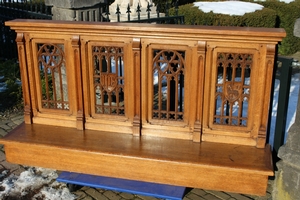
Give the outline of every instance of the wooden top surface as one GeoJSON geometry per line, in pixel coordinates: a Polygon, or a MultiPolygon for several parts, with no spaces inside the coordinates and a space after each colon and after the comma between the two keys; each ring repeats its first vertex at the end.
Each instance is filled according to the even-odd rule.
{"type": "Polygon", "coordinates": [[[234,170],[253,170],[266,175],[272,175],[273,168],[271,162],[269,145],[264,149],[259,149],[255,147],[237,145],[214,143],[204,142],[200,143],[196,143],[187,140],[160,138],[147,136],[137,137],[128,134],[94,131],[88,130],[82,131],[72,128],[68,128],[33,124],[35,125],[26,125],[23,123],[3,138],[0,139],[0,143],[4,144],[17,143],[28,143],[32,145],[36,145],[55,146],[61,148],[66,148],[81,151],[85,151],[128,157],[136,157],[140,159],[150,159],[165,161],[178,162],[206,165],[210,167],[228,167],[234,170]]]}
{"type": "Polygon", "coordinates": [[[52,32],[59,31],[60,33],[65,32],[72,32],[76,34],[89,33],[89,34],[101,31],[104,32],[108,31],[113,33],[126,34],[133,36],[140,37],[161,35],[165,34],[177,36],[183,34],[187,37],[202,37],[210,35],[208,38],[225,38],[235,36],[243,37],[247,36],[251,39],[258,37],[257,40],[268,41],[273,41],[277,42],[282,40],[282,38],[286,36],[285,30],[281,28],[269,28],[247,27],[219,26],[210,26],[188,25],[153,24],[137,23],[122,23],[100,22],[89,22],[67,21],[43,20],[17,19],[15,20],[5,22],[5,25],[10,27],[15,30],[20,31],[32,31],[45,32],[43,31],[52,32]]]}

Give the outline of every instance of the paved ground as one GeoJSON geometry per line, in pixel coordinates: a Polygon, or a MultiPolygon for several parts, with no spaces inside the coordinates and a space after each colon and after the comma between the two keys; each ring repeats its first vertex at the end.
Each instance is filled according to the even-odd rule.
{"type": "MultiPolygon", "coordinates": [[[[272,200],[271,196],[272,186],[273,181],[270,179],[268,187],[267,195],[263,197],[254,196],[239,194],[231,193],[227,193],[219,191],[214,191],[198,189],[193,189],[185,195],[184,200],[249,200],[253,199],[258,200],[272,200]]],[[[83,187],[75,192],[73,193],[77,195],[77,200],[123,200],[127,199],[142,200],[154,200],[158,198],[156,198],[126,193],[99,189],[87,187],[83,187]]],[[[0,115],[0,137],[2,137],[18,125],[23,122],[23,116],[20,114],[12,114],[8,117],[0,115]]],[[[13,164],[6,162],[4,150],[3,146],[1,144],[0,149],[0,173],[4,170],[9,170],[9,172],[18,175],[26,169],[22,166],[13,164]]]]}

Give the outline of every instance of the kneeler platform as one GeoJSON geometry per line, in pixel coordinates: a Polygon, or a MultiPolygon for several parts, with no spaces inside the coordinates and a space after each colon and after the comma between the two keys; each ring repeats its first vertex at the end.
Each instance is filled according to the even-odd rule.
{"type": "Polygon", "coordinates": [[[129,193],[142,195],[149,196],[171,200],[182,200],[185,194],[186,188],[184,187],[161,184],[130,180],[115,178],[100,176],[91,175],[83,174],[68,172],[62,172],[57,179],[57,181],[66,183],[92,187],[129,193]]]}
{"type": "Polygon", "coordinates": [[[124,179],[185,187],[206,189],[257,195],[265,195],[267,185],[268,177],[273,175],[273,170],[270,147],[268,146],[261,149],[249,146],[206,142],[197,143],[187,140],[164,138],[145,136],[137,137],[127,134],[97,131],[87,130],[82,131],[72,128],[33,124],[25,124],[23,123],[3,138],[0,139],[0,143],[5,145],[5,149],[7,161],[14,163],[33,166],[37,166],[72,172],[124,179]]]}

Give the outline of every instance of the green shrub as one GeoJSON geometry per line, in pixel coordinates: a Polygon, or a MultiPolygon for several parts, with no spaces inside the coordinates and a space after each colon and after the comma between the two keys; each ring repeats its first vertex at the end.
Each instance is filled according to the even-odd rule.
{"type": "Polygon", "coordinates": [[[287,34],[287,35],[283,40],[279,46],[279,53],[283,55],[288,55],[293,54],[300,50],[300,38],[294,36],[293,34],[295,21],[299,18],[300,18],[300,1],[295,1],[288,4],[284,3],[285,2],[271,1],[268,1],[264,2],[257,2],[267,8],[272,9],[277,13],[279,20],[277,26],[278,27],[284,28],[287,34]]]}
{"type": "Polygon", "coordinates": [[[1,75],[0,84],[6,88],[4,91],[0,92],[0,111],[11,109],[13,107],[21,107],[22,105],[22,90],[20,82],[20,72],[18,63],[14,60],[10,60],[6,61],[0,61],[0,73],[1,75]]]}
{"type": "MultiPolygon", "coordinates": [[[[266,8],[257,11],[252,13],[248,13],[243,16],[233,16],[221,14],[216,14],[212,12],[206,13],[200,10],[192,4],[185,4],[187,5],[180,6],[178,10],[178,15],[184,15],[185,20],[185,24],[211,25],[232,26],[244,26],[267,27],[275,27],[277,18],[276,12],[270,9],[266,8]]],[[[170,9],[170,15],[175,15],[175,9],[170,9]]]]}
{"type": "MultiPolygon", "coordinates": [[[[300,1],[292,2],[288,4],[274,0],[263,2],[254,2],[264,6],[264,9],[256,11],[252,13],[247,13],[242,16],[232,16],[221,14],[216,14],[211,12],[205,13],[197,8],[192,4],[188,4],[180,6],[178,12],[179,15],[184,15],[185,20],[185,24],[211,25],[232,26],[238,26],[261,27],[277,27],[284,28],[287,34],[287,35],[280,44],[278,50],[279,54],[285,55],[289,55],[294,53],[300,50],[300,38],[298,38],[293,35],[294,25],[296,19],[300,18],[300,1]]],[[[170,15],[175,15],[175,10],[174,8],[170,10],[170,15]]]]}

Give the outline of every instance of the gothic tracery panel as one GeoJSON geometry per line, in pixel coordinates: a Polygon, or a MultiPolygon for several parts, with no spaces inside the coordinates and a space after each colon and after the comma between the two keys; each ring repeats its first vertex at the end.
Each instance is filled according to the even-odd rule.
{"type": "Polygon", "coordinates": [[[215,107],[214,124],[224,125],[239,126],[243,127],[247,126],[248,120],[248,108],[250,96],[250,82],[251,68],[253,59],[253,55],[251,54],[227,53],[223,52],[217,54],[217,75],[215,93],[215,107]]]}
{"type": "Polygon", "coordinates": [[[94,94],[95,102],[95,112],[98,114],[103,114],[118,115],[125,116],[124,97],[124,68],[123,55],[124,55],[122,47],[95,46],[92,47],[93,63],[94,94]]]}
{"type": "Polygon", "coordinates": [[[162,120],[170,120],[183,121],[184,109],[184,85],[185,63],[185,51],[167,50],[154,50],[153,53],[153,83],[153,103],[152,118],[162,120]]]}
{"type": "Polygon", "coordinates": [[[69,102],[67,82],[66,61],[65,63],[64,44],[49,44],[37,44],[38,50],[38,55],[37,53],[38,61],[38,65],[40,74],[41,88],[41,96],[42,108],[50,109],[69,110],[69,102]]]}

